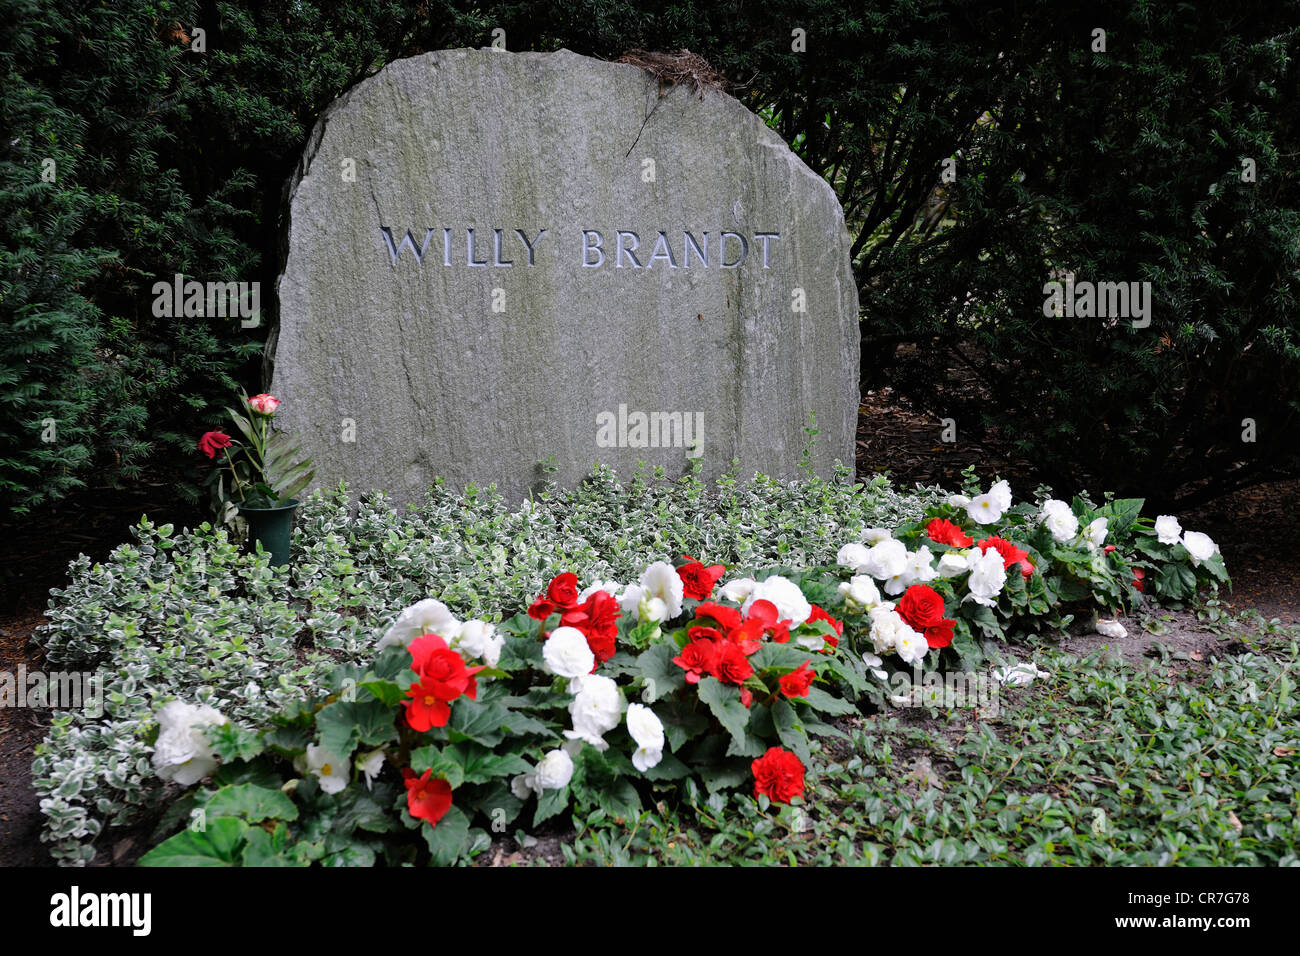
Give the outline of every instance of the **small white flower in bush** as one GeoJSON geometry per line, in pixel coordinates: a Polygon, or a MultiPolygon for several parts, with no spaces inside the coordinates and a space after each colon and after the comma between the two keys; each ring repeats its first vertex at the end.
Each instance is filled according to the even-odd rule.
{"type": "Polygon", "coordinates": [[[869,575],[861,574],[856,574],[847,582],[840,583],[838,587],[839,592],[852,610],[866,611],[880,603],[882,599],[879,591],[874,581],[869,575]]]}
{"type": "Polygon", "coordinates": [[[1056,542],[1063,543],[1070,541],[1078,534],[1079,522],[1066,502],[1056,499],[1049,499],[1044,501],[1040,509],[1040,521],[1048,530],[1056,542]]]}
{"type": "Polygon", "coordinates": [[[1011,505],[1012,498],[1008,481],[1002,480],[990,487],[989,491],[970,500],[965,506],[968,516],[978,524],[990,524],[999,521],[1005,512],[1011,505]]]}
{"type": "Polygon", "coordinates": [[[1184,532],[1182,539],[1182,543],[1191,558],[1194,565],[1198,565],[1202,562],[1210,559],[1219,551],[1215,542],[1207,535],[1202,532],[1184,532]]]}
{"type": "Polygon", "coordinates": [[[864,569],[869,559],[869,548],[862,543],[852,542],[841,547],[837,553],[836,560],[838,565],[846,567],[855,572],[860,572],[864,569]]]}
{"type": "Polygon", "coordinates": [[[637,748],[632,757],[632,761],[637,770],[644,772],[657,765],[662,759],[662,753],[665,741],[663,725],[659,719],[649,707],[635,702],[628,706],[626,722],[629,733],[637,744],[637,748]]]}
{"type": "Polygon", "coordinates": [[[382,769],[385,761],[385,755],[383,749],[376,749],[358,758],[358,767],[364,776],[368,790],[372,786],[382,769]]]}
{"type": "Polygon", "coordinates": [[[968,552],[946,552],[938,559],[936,571],[942,577],[954,577],[964,573],[970,569],[970,557],[968,552]]]}
{"type": "Polygon", "coordinates": [[[510,784],[513,794],[520,799],[527,799],[529,795],[541,796],[544,790],[556,790],[561,789],[570,783],[575,769],[571,756],[563,749],[556,749],[547,753],[533,771],[513,777],[510,784]]]}
{"type": "Polygon", "coordinates": [[[210,706],[191,705],[175,699],[163,707],[156,716],[160,731],[154,750],[153,764],[159,776],[185,786],[193,785],[216,769],[218,763],[204,734],[205,728],[226,723],[226,718],[210,706]]]}
{"type": "Polygon", "coordinates": [[[719,590],[719,596],[728,601],[743,605],[758,584],[753,578],[746,577],[733,580],[723,585],[719,590]]]}
{"type": "Polygon", "coordinates": [[[450,641],[459,631],[460,623],[443,602],[433,599],[425,599],[403,610],[384,635],[377,646],[378,651],[393,645],[407,646],[418,637],[431,633],[450,641]]]}
{"type": "Polygon", "coordinates": [[[479,620],[469,620],[461,625],[455,638],[449,641],[449,647],[458,651],[467,659],[479,659],[489,667],[496,667],[499,662],[500,656],[505,640],[504,636],[495,636],[495,625],[479,620]]]}
{"type": "Polygon", "coordinates": [[[878,528],[868,528],[862,533],[861,540],[869,546],[873,546],[883,541],[891,539],[893,536],[891,529],[876,527],[878,528]]]}
{"type": "Polygon", "coordinates": [[[916,633],[896,612],[894,604],[887,602],[878,605],[869,612],[871,623],[869,635],[872,641],[874,650],[877,655],[883,655],[895,652],[900,639],[916,633]]]}
{"type": "Polygon", "coordinates": [[[1182,529],[1179,521],[1175,516],[1167,515],[1159,515],[1155,520],[1154,525],[1158,540],[1161,544],[1172,545],[1180,544],[1182,529]]]}
{"type": "Polygon", "coordinates": [[[543,650],[543,657],[547,670],[556,675],[567,678],[579,678],[589,674],[595,665],[595,657],[584,634],[576,628],[562,626],[554,630],[546,641],[543,650]]]}
{"type": "Polygon", "coordinates": [[[878,542],[869,549],[865,559],[857,570],[869,574],[875,579],[883,581],[901,575],[906,567],[908,556],[907,548],[903,542],[893,539],[888,539],[878,542]]]}
{"type": "Polygon", "coordinates": [[[571,740],[583,740],[602,752],[608,747],[602,736],[617,726],[621,718],[623,706],[623,698],[616,684],[612,679],[599,675],[587,675],[582,678],[577,693],[569,707],[574,729],[563,732],[571,740]]]}
{"type": "Polygon", "coordinates": [[[920,634],[904,622],[903,628],[898,631],[895,646],[895,651],[904,662],[911,664],[920,662],[925,656],[929,648],[925,635],[920,634]]]}
{"type": "Polygon", "coordinates": [[[1001,555],[995,550],[991,548],[973,562],[970,576],[967,581],[970,599],[985,606],[992,607],[996,605],[998,596],[1006,582],[1006,573],[1001,555]]]}
{"type": "Polygon", "coordinates": [[[971,501],[970,497],[962,494],[952,494],[945,499],[945,503],[950,506],[956,508],[965,508],[971,501]]]}
{"type": "Polygon", "coordinates": [[[883,660],[875,654],[869,653],[863,654],[863,661],[866,666],[876,678],[882,681],[888,679],[888,672],[882,668],[883,660]]]}
{"type": "Polygon", "coordinates": [[[349,779],[351,768],[349,760],[342,758],[321,746],[310,743],[306,748],[306,770],[316,777],[323,792],[329,794],[338,793],[346,787],[349,779]]]}
{"type": "Polygon", "coordinates": [[[777,607],[779,620],[792,622],[792,626],[804,623],[812,613],[811,605],[798,586],[786,578],[774,575],[758,583],[750,593],[741,609],[746,615],[757,600],[767,600],[777,607]]]}
{"type": "Polygon", "coordinates": [[[652,600],[659,599],[666,609],[665,619],[674,618],[681,614],[684,591],[684,583],[674,567],[667,562],[659,561],[649,565],[641,576],[640,583],[645,590],[645,595],[652,600]]]}
{"type": "Polygon", "coordinates": [[[1108,519],[1104,517],[1100,517],[1095,519],[1085,528],[1084,533],[1091,544],[1095,547],[1100,547],[1104,544],[1107,534],[1108,519]]]}

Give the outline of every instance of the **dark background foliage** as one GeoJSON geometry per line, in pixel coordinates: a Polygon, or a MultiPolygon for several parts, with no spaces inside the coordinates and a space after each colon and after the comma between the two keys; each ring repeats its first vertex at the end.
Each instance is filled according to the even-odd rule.
{"type": "Polygon", "coordinates": [[[162,480],[191,495],[205,461],[193,448],[196,435],[219,424],[232,387],[260,388],[263,346],[273,315],[284,185],[316,116],[339,93],[392,59],[439,48],[488,45],[499,26],[510,50],[567,49],[613,59],[631,47],[701,53],[839,192],[850,226],[862,307],[863,387],[886,381],[936,418],[954,418],[960,440],[993,436],[1033,463],[1034,475],[1064,492],[1085,487],[1190,503],[1242,485],[1300,473],[1300,355],[1296,316],[1299,210],[1296,55],[1300,40],[1298,0],[1208,5],[986,0],[679,2],[243,2],[0,0],[0,240],[0,510],[21,516],[77,489],[162,480]],[[231,319],[153,317],[151,285],[179,273],[198,280],[261,281],[268,323],[247,331],[231,319]],[[1044,282],[1066,270],[1081,280],[1152,282],[1152,326],[1043,316],[1044,282]],[[807,30],[807,52],[791,51],[793,28],[807,30]],[[1241,182],[1242,158],[1256,161],[1257,182],[1241,182]],[[956,182],[940,181],[945,158],[956,158],[956,182]],[[196,26],[205,29],[206,53],[190,49],[196,26]],[[1242,442],[1243,419],[1255,420],[1256,442],[1242,442]],[[1092,50],[1094,28],[1106,30],[1106,52],[1092,50]],[[55,182],[41,181],[43,160],[56,161],[55,182]],[[56,421],[57,442],[41,441],[46,419],[56,421]]]}

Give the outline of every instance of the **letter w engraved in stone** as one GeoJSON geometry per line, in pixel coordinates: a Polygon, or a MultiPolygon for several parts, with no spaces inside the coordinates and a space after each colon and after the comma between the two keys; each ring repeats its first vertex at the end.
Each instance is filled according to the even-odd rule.
{"type": "Polygon", "coordinates": [[[391,228],[381,226],[380,230],[391,257],[393,266],[396,267],[402,249],[409,246],[417,264],[422,266],[423,257],[427,249],[431,237],[435,230],[431,228],[427,229],[423,244],[417,249],[411,232],[408,229],[400,244],[394,244],[391,228]]]}

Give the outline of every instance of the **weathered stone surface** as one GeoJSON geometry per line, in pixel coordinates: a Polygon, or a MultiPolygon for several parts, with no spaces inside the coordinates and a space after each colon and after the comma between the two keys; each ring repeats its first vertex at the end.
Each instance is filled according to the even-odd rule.
{"type": "Polygon", "coordinates": [[[822,474],[853,458],[859,360],[857,303],[842,212],[833,191],[738,101],[717,92],[664,91],[644,70],[574,55],[454,49],[394,62],[335,102],[320,118],[291,187],[286,259],[278,290],[281,313],[271,389],[285,401],[280,420],[315,457],[319,483],[389,491],[398,502],[416,501],[436,475],[455,485],[496,483],[506,496],[518,499],[549,476],[540,463],[550,458],[560,482],[578,482],[598,460],[629,476],[640,459],[679,476],[691,462],[684,444],[701,424],[705,476],[723,473],[737,457],[743,474],[796,475],[811,414],[816,414],[815,465],[822,474]],[[674,433],[671,418],[651,419],[652,413],[680,413],[683,431],[674,433]],[[652,441],[678,447],[634,447],[637,437],[652,441]],[[645,435],[637,435],[637,412],[647,416],[645,435]]]}

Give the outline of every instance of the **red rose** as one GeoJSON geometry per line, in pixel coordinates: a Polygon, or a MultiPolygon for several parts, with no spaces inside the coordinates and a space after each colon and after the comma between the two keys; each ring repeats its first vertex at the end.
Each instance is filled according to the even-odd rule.
{"type": "Polygon", "coordinates": [[[774,802],[789,803],[795,798],[803,795],[805,787],[804,778],[805,768],[796,755],[779,747],[772,747],[761,757],[752,761],[751,768],[755,780],[754,791],[755,797],[765,795],[774,802]]]}
{"type": "Polygon", "coordinates": [[[725,572],[725,567],[721,565],[706,566],[690,556],[685,556],[686,564],[677,568],[677,572],[683,583],[685,597],[702,601],[710,597],[716,583],[725,572]]]}
{"type": "Polygon", "coordinates": [[[973,542],[972,538],[964,534],[958,526],[948,520],[933,518],[926,526],[926,531],[931,540],[937,543],[955,547],[963,548],[971,546],[973,542]]]}
{"type": "Polygon", "coordinates": [[[1145,576],[1145,571],[1141,568],[1132,568],[1134,576],[1132,584],[1134,588],[1140,592],[1144,592],[1144,585],[1143,580],[1145,576]]]}
{"type": "Polygon", "coordinates": [[[910,627],[919,632],[924,632],[927,628],[953,624],[953,621],[944,621],[945,604],[943,597],[931,587],[921,584],[916,584],[908,587],[900,599],[896,608],[897,612],[910,627]]]}
{"type": "Polygon", "coordinates": [[[450,810],[452,803],[452,788],[445,779],[431,779],[432,769],[426,770],[424,774],[418,777],[408,767],[403,772],[408,799],[408,811],[412,817],[425,820],[431,825],[435,825],[450,810]]]}
{"type": "Polygon", "coordinates": [[[688,636],[691,641],[696,641],[703,640],[720,642],[726,639],[720,631],[713,627],[697,625],[693,625],[688,628],[688,636]]]}
{"type": "Polygon", "coordinates": [[[810,686],[816,675],[809,667],[810,659],[802,664],[795,670],[783,676],[779,680],[780,690],[787,698],[806,697],[810,686]]]}
{"type": "Polygon", "coordinates": [[[743,648],[739,644],[727,642],[718,646],[718,654],[714,669],[714,676],[724,683],[729,683],[739,685],[753,675],[754,671],[743,648]]]}
{"type": "Polygon", "coordinates": [[[994,536],[979,542],[978,545],[982,553],[986,553],[989,548],[996,550],[1003,558],[1004,568],[1008,569],[1016,563],[1020,563],[1022,576],[1026,578],[1030,577],[1034,571],[1034,567],[1030,560],[1028,551],[1018,547],[1008,540],[994,536]]]}
{"type": "Polygon", "coordinates": [[[550,583],[548,587],[546,597],[562,610],[567,610],[576,605],[578,594],[578,580],[576,574],[567,572],[556,576],[550,583]]]}
{"type": "Polygon", "coordinates": [[[202,435],[198,442],[198,449],[212,459],[216,457],[217,452],[231,446],[231,436],[219,431],[212,431],[202,435]]]}
{"type": "Polygon", "coordinates": [[[753,696],[752,692],[747,688],[742,687],[741,692],[741,703],[747,708],[751,707],[753,696]]]}
{"type": "Polygon", "coordinates": [[[588,643],[598,663],[606,661],[615,654],[617,635],[617,621],[621,614],[621,609],[616,599],[603,590],[596,590],[583,604],[564,612],[560,620],[563,625],[577,628],[586,636],[588,643]]]}
{"type": "Polygon", "coordinates": [[[718,656],[718,645],[708,640],[697,640],[688,643],[677,657],[673,658],[673,663],[684,669],[686,682],[692,684],[698,683],[701,678],[713,672],[718,656]]]}

